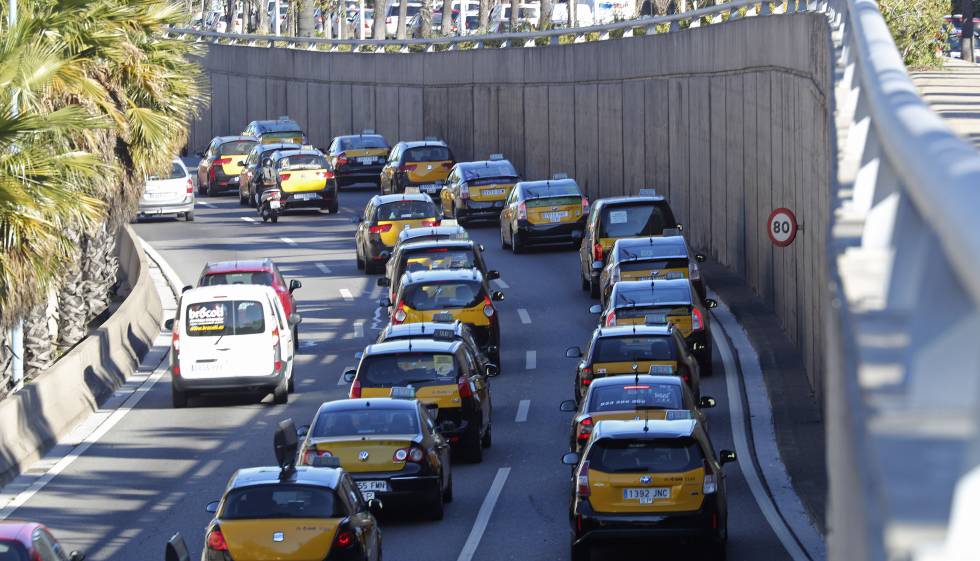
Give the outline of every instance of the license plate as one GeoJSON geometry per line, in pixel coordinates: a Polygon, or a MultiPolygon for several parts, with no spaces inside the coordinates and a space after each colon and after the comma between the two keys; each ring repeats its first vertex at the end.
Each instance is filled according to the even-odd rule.
{"type": "Polygon", "coordinates": [[[437,184],[425,184],[419,186],[420,191],[427,193],[435,193],[440,186],[437,184]]]}
{"type": "Polygon", "coordinates": [[[671,490],[668,486],[663,488],[627,488],[623,490],[623,494],[624,500],[635,500],[642,504],[651,504],[656,500],[670,499],[671,495],[671,490]]]}
{"type": "Polygon", "coordinates": [[[373,157],[358,157],[357,159],[358,163],[363,164],[372,164],[377,160],[373,157]]]}
{"type": "Polygon", "coordinates": [[[567,211],[560,211],[558,212],[543,213],[543,216],[552,223],[556,223],[561,221],[561,220],[569,215],[567,211]]]}
{"type": "Polygon", "coordinates": [[[207,362],[203,363],[192,363],[192,371],[196,373],[207,373],[214,372],[218,370],[220,366],[218,362],[207,362]]]}
{"type": "Polygon", "coordinates": [[[171,194],[163,192],[165,193],[146,193],[146,198],[152,200],[158,200],[168,198],[171,194]]]}
{"type": "Polygon", "coordinates": [[[504,189],[500,188],[501,189],[485,189],[480,192],[484,196],[490,196],[501,195],[504,193],[504,189]]]}
{"type": "Polygon", "coordinates": [[[674,272],[669,272],[667,273],[665,278],[669,280],[683,279],[685,277],[684,273],[677,271],[672,271],[674,272]]]}
{"type": "Polygon", "coordinates": [[[366,481],[357,481],[357,485],[362,494],[366,492],[385,492],[389,491],[387,482],[383,480],[368,480],[366,481]]]}
{"type": "Polygon", "coordinates": [[[364,500],[367,501],[373,500],[375,498],[375,494],[374,492],[366,491],[361,491],[361,494],[364,500]]]}
{"type": "Polygon", "coordinates": [[[279,209],[281,205],[281,202],[277,200],[272,200],[268,202],[271,209],[279,209]]]}
{"type": "Polygon", "coordinates": [[[299,200],[311,200],[315,198],[317,194],[311,193],[301,193],[294,195],[294,199],[299,200]]]}

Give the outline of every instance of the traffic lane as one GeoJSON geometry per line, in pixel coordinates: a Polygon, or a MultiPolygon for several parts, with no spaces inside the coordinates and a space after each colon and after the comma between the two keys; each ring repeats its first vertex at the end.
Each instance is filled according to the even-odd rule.
{"type": "MultiPolygon", "coordinates": [[[[570,529],[567,516],[570,490],[570,470],[560,464],[560,457],[566,451],[571,414],[558,411],[559,401],[572,398],[576,360],[563,358],[567,346],[585,346],[598,318],[587,311],[594,302],[578,285],[578,254],[571,250],[547,248],[531,250],[528,254],[516,256],[499,246],[499,230],[492,226],[479,228],[468,226],[472,237],[485,244],[488,267],[499,269],[510,288],[506,293],[511,310],[525,308],[532,323],[524,326],[512,313],[503,335],[503,342],[537,348],[537,369],[526,373],[519,390],[523,399],[531,399],[532,406],[527,427],[514,432],[508,445],[527,468],[512,471],[484,539],[495,545],[480,550],[474,559],[518,559],[532,551],[526,558],[563,559],[569,555],[570,529]]],[[[750,493],[737,464],[725,466],[729,514],[729,554],[732,559],[790,559],[750,493]]],[[[734,449],[724,373],[726,366],[716,351],[713,357],[716,375],[702,379],[702,393],[717,398],[718,406],[707,411],[711,439],[716,450],[734,449]]],[[[596,559],[617,559],[628,554],[649,555],[649,548],[596,548],[596,559]]],[[[691,552],[682,548],[664,550],[664,559],[687,559],[691,552]]]]}

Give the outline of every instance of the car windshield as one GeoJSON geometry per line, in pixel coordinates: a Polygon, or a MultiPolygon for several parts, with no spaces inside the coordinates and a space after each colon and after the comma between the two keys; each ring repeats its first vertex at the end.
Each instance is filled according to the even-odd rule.
{"type": "Polygon", "coordinates": [[[437,384],[455,384],[457,377],[457,369],[453,355],[446,353],[429,353],[416,352],[410,353],[368,356],[363,359],[358,369],[358,378],[363,385],[378,387],[437,384]]]}
{"type": "Polygon", "coordinates": [[[603,209],[600,221],[600,237],[607,238],[617,238],[662,235],[665,228],[675,228],[676,224],[673,217],[665,205],[649,204],[645,205],[632,205],[607,207],[603,209]]]}
{"type": "Polygon", "coordinates": [[[654,407],[660,409],[684,409],[680,385],[639,383],[621,385],[596,387],[592,390],[588,411],[595,412],[631,410],[638,406],[654,407]]]}
{"type": "Polygon", "coordinates": [[[422,146],[420,147],[412,148],[405,151],[404,159],[407,163],[430,162],[439,162],[452,160],[450,152],[448,148],[441,146],[422,146]]]}
{"type": "Polygon", "coordinates": [[[224,520],[270,519],[311,518],[337,518],[345,515],[344,508],[332,489],[302,485],[275,484],[271,485],[249,486],[230,491],[224,500],[224,505],[219,517],[224,520]]]}
{"type": "Polygon", "coordinates": [[[510,162],[506,161],[494,161],[482,166],[465,167],[462,171],[462,179],[473,184],[479,184],[481,179],[498,180],[502,178],[511,179],[516,179],[518,175],[516,170],[510,162]]]}
{"type": "Polygon", "coordinates": [[[257,143],[256,141],[248,140],[242,140],[240,141],[233,141],[222,144],[219,148],[219,155],[247,155],[257,143]]]}
{"type": "Polygon", "coordinates": [[[596,342],[592,360],[597,363],[637,361],[668,361],[677,359],[675,346],[670,336],[651,336],[608,337],[601,337],[596,342]]]}
{"type": "Polygon", "coordinates": [[[265,313],[261,303],[256,301],[214,301],[190,304],[186,307],[186,334],[192,337],[259,334],[264,332],[265,313]]]}
{"type": "Polygon", "coordinates": [[[387,148],[384,138],[380,136],[373,136],[369,135],[365,136],[349,137],[340,139],[338,146],[341,151],[347,150],[381,148],[387,148]]]}
{"type": "Polygon", "coordinates": [[[443,269],[456,269],[463,268],[467,269],[476,267],[473,250],[467,249],[455,249],[434,247],[421,250],[415,250],[403,253],[403,268],[399,273],[406,271],[434,270],[443,269]]]}
{"type": "Polygon", "coordinates": [[[423,311],[438,310],[454,308],[470,308],[479,304],[484,297],[481,283],[477,281],[447,281],[445,282],[423,283],[410,284],[404,287],[401,300],[405,305],[415,310],[423,311]]]}
{"type": "Polygon", "coordinates": [[[607,473],[676,473],[689,471],[703,466],[704,458],[699,444],[692,438],[674,439],[629,440],[625,439],[602,439],[594,443],[590,450],[588,457],[591,469],[607,473]]]}
{"type": "Polygon", "coordinates": [[[298,170],[325,169],[327,166],[325,159],[321,156],[316,154],[298,154],[281,158],[278,163],[278,169],[283,170],[298,170]]]}
{"type": "Polygon", "coordinates": [[[207,274],[201,278],[200,286],[210,286],[236,284],[255,284],[267,286],[272,286],[273,282],[273,277],[272,273],[262,271],[258,272],[241,272],[221,273],[207,274]]]}
{"type": "Polygon", "coordinates": [[[380,205],[377,209],[376,216],[378,221],[413,220],[417,220],[436,217],[436,207],[431,201],[413,200],[401,200],[380,205]]]}
{"type": "Polygon", "coordinates": [[[0,540],[0,561],[27,561],[28,559],[27,552],[23,545],[16,541],[12,541],[0,540]]]}
{"type": "Polygon", "coordinates": [[[156,180],[179,179],[186,177],[186,173],[183,167],[178,162],[173,162],[169,171],[169,175],[165,174],[160,175],[156,174],[151,174],[148,179],[151,180],[156,180]]]}
{"type": "Polygon", "coordinates": [[[318,417],[313,428],[311,436],[315,438],[350,436],[392,435],[416,434],[419,432],[418,415],[412,410],[404,408],[390,409],[372,407],[363,409],[344,411],[330,411],[318,417]]]}

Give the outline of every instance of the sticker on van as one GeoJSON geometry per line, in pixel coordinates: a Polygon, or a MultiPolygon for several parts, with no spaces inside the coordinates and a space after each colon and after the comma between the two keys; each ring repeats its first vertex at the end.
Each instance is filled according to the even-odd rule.
{"type": "Polygon", "coordinates": [[[207,332],[225,331],[226,308],[224,303],[220,302],[215,303],[193,304],[189,306],[187,310],[188,317],[187,332],[193,334],[199,334],[207,332]]]}

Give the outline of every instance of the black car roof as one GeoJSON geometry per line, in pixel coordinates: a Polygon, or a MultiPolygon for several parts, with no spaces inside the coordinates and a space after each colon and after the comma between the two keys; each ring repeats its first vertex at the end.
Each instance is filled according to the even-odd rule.
{"type": "Polygon", "coordinates": [[[621,238],[615,241],[614,249],[620,253],[624,251],[635,253],[632,255],[621,255],[626,259],[657,259],[689,257],[688,247],[683,236],[677,235],[673,236],[656,236],[637,238],[621,238]]]}

